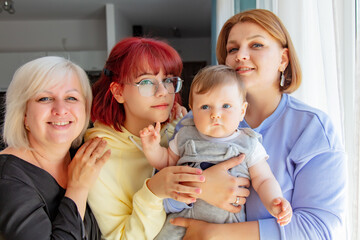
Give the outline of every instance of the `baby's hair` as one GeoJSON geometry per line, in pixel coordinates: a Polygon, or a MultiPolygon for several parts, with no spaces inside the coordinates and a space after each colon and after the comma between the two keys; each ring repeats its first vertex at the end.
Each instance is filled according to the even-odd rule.
{"type": "Polygon", "coordinates": [[[212,90],[220,85],[224,85],[230,81],[231,81],[237,84],[240,93],[244,102],[246,101],[246,91],[243,83],[236,71],[232,68],[228,66],[224,65],[217,65],[213,66],[209,66],[202,69],[198,72],[194,78],[190,88],[189,99],[189,105],[192,109],[193,98],[193,94],[205,94],[212,90]]]}

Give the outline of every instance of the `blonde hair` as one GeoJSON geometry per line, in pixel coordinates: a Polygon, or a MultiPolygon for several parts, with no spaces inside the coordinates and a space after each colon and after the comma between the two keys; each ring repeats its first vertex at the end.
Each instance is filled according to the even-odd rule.
{"type": "Polygon", "coordinates": [[[233,26],[238,23],[249,22],[255,23],[261,27],[269,33],[273,37],[280,42],[281,46],[288,49],[289,57],[289,63],[287,67],[284,72],[285,80],[286,78],[285,85],[282,87],[279,86],[281,92],[290,93],[294,92],[301,84],[301,69],[299,61],[294,47],[289,34],[280,19],[274,14],[270,11],[262,9],[253,9],[236,14],[226,21],[221,30],[218,38],[216,50],[217,59],[220,64],[224,64],[227,56],[226,46],[228,39],[229,34],[233,26]]]}
{"type": "Polygon", "coordinates": [[[219,86],[227,84],[225,83],[233,82],[237,84],[239,91],[243,99],[242,99],[245,103],[246,92],[245,88],[239,74],[232,68],[228,66],[224,65],[216,65],[214,66],[209,66],[202,69],[196,74],[194,78],[190,88],[189,99],[189,107],[192,108],[193,98],[193,94],[204,94],[219,86]]]}
{"type": "Polygon", "coordinates": [[[92,92],[88,78],[85,72],[82,68],[68,60],[61,57],[47,56],[30,61],[19,68],[15,73],[6,93],[6,103],[5,118],[3,128],[3,139],[7,146],[17,148],[25,148],[30,149],[27,133],[24,124],[26,109],[28,100],[30,99],[40,92],[58,83],[62,79],[75,74],[79,79],[83,94],[85,99],[86,119],[83,130],[77,138],[73,141],[72,146],[77,148],[82,142],[83,136],[88,126],[90,118],[90,114],[92,99],[92,92]]]}

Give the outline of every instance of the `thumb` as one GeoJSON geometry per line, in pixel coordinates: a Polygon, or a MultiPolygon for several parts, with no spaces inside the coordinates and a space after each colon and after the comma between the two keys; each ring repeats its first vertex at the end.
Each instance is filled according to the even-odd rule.
{"type": "Polygon", "coordinates": [[[179,218],[170,219],[170,223],[176,226],[178,226],[187,228],[191,225],[190,224],[191,219],[183,218],[179,217],[179,218]]]}
{"type": "Polygon", "coordinates": [[[155,132],[158,133],[159,133],[161,129],[161,125],[160,122],[156,122],[155,128],[155,132]]]}
{"type": "Polygon", "coordinates": [[[223,162],[218,164],[219,166],[220,164],[223,168],[228,169],[235,167],[237,165],[241,164],[242,162],[245,158],[245,154],[239,154],[241,155],[232,158],[223,162]]]}

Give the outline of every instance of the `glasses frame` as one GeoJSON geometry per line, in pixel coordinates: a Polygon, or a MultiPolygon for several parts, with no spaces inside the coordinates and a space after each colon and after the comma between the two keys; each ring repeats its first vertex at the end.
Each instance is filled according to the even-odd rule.
{"type": "Polygon", "coordinates": [[[162,84],[169,94],[175,94],[181,91],[183,85],[183,81],[180,77],[176,76],[174,77],[168,77],[163,79],[160,83],[153,78],[149,78],[143,79],[141,81],[137,83],[126,83],[129,85],[136,86],[138,89],[140,95],[146,97],[150,97],[155,95],[158,90],[160,84],[162,84]],[[155,91],[151,94],[153,95],[143,95],[140,90],[141,84],[142,81],[146,81],[144,80],[151,80],[153,83],[155,87],[155,91]],[[173,79],[176,79],[176,81],[179,86],[180,83],[180,87],[178,87],[177,91],[173,92],[174,93],[169,92],[169,91],[164,83],[164,81],[169,80],[167,79],[171,79],[173,83],[173,79]]]}

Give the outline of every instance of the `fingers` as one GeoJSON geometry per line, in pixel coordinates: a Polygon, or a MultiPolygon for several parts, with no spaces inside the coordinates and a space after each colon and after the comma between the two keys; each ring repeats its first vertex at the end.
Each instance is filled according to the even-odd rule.
{"type": "Polygon", "coordinates": [[[102,167],[110,157],[111,155],[111,149],[108,149],[98,160],[97,158],[96,165],[98,168],[102,168],[102,167]]]}
{"type": "Polygon", "coordinates": [[[88,157],[88,160],[84,159],[83,160],[87,161],[90,163],[96,163],[96,162],[101,156],[107,144],[107,142],[101,138],[95,138],[89,145],[86,149],[84,155],[84,156],[88,157]]]}
{"type": "Polygon", "coordinates": [[[292,217],[292,209],[290,204],[286,199],[282,198],[276,198],[278,199],[274,199],[273,203],[276,205],[282,205],[281,208],[282,211],[279,213],[277,222],[282,226],[284,226],[290,222],[292,217]]]}
{"type": "Polygon", "coordinates": [[[170,198],[171,198],[177,201],[187,203],[185,204],[190,204],[196,202],[196,198],[186,194],[182,194],[177,192],[173,192],[171,193],[170,194],[170,198]]]}
{"type": "Polygon", "coordinates": [[[238,187],[241,189],[239,191],[244,193],[245,195],[241,195],[243,194],[239,195],[242,196],[247,197],[249,193],[247,190],[248,194],[246,195],[246,193],[241,190],[246,189],[250,187],[250,180],[248,178],[238,177],[237,180],[238,187]]]}
{"type": "Polygon", "coordinates": [[[197,168],[193,168],[188,166],[173,166],[166,168],[166,169],[173,172],[174,173],[181,173],[194,174],[198,174],[196,175],[202,174],[202,170],[197,168]]]}
{"type": "Polygon", "coordinates": [[[182,107],[179,103],[175,103],[175,115],[174,119],[181,118],[187,114],[187,110],[183,105],[182,107]]]}
{"type": "Polygon", "coordinates": [[[155,128],[154,131],[155,129],[155,134],[156,134],[160,133],[161,127],[161,126],[160,122],[156,122],[155,128]]]}
{"type": "Polygon", "coordinates": [[[241,155],[232,158],[228,160],[218,164],[219,165],[220,165],[226,169],[229,169],[235,167],[237,165],[242,164],[240,163],[244,160],[245,156],[244,154],[239,154],[241,155]]]}
{"type": "Polygon", "coordinates": [[[180,117],[182,117],[186,115],[188,113],[186,108],[182,106],[181,109],[181,113],[180,117]]]}
{"type": "Polygon", "coordinates": [[[161,129],[161,125],[160,122],[156,122],[155,128],[153,125],[149,125],[149,126],[141,130],[140,129],[139,135],[140,133],[140,137],[145,137],[151,135],[155,136],[155,137],[159,135],[161,129]]]}

